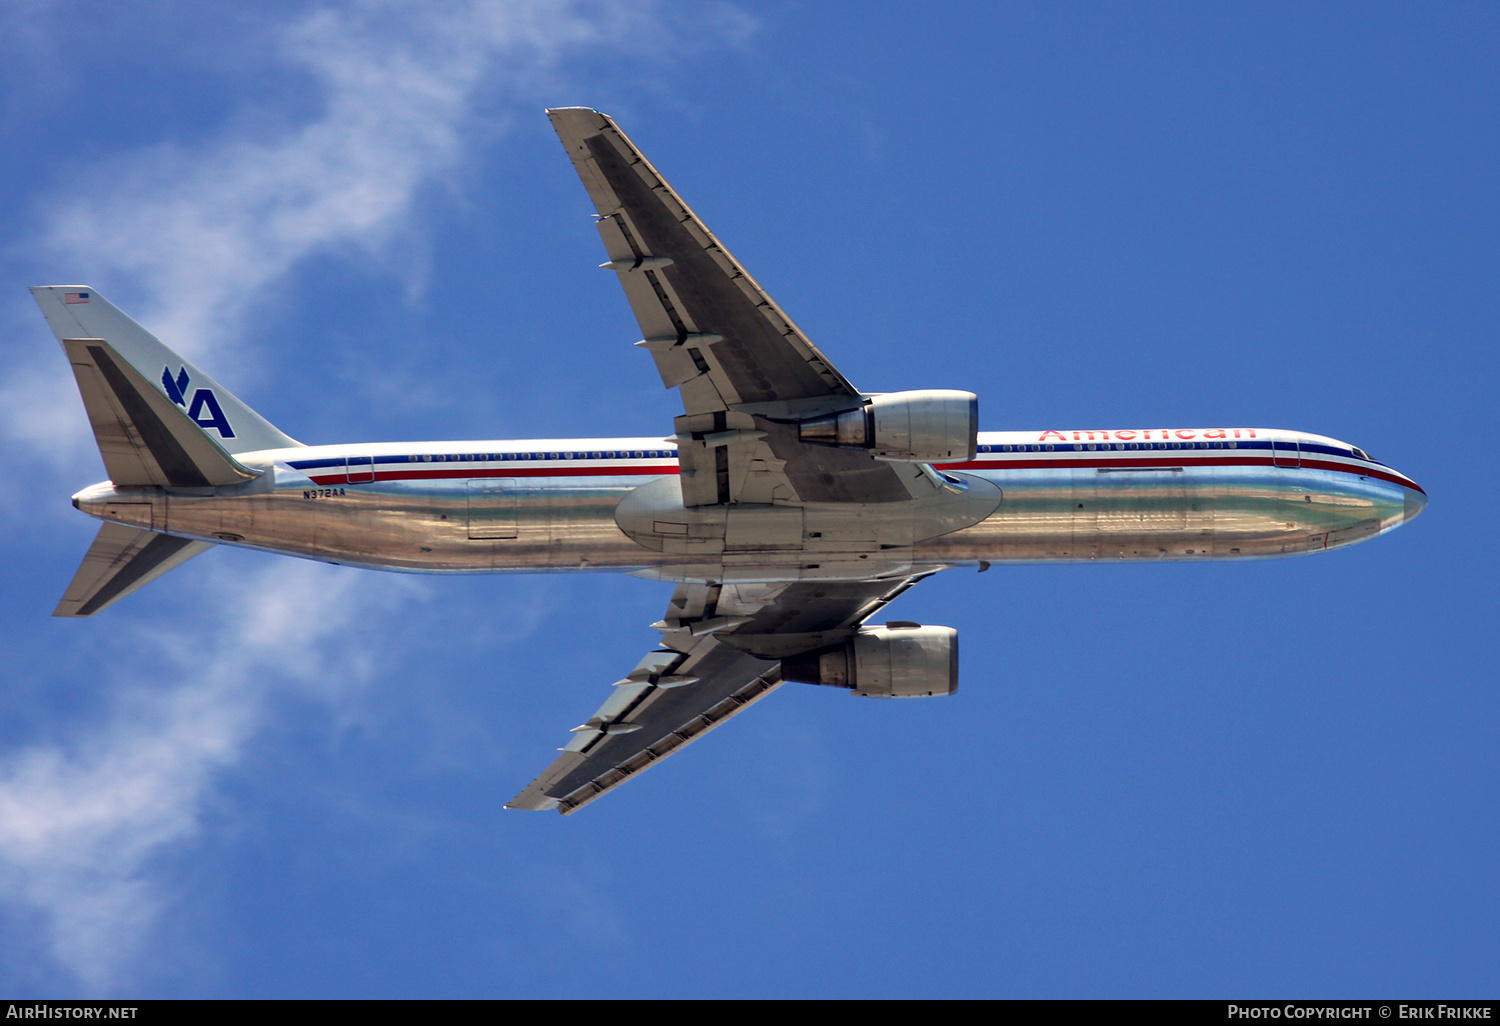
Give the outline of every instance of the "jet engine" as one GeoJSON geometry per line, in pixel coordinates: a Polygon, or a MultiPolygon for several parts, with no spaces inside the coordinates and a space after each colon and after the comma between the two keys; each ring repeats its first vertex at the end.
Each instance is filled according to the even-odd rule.
{"type": "Polygon", "coordinates": [[[969,392],[949,390],[917,390],[866,396],[863,407],[800,422],[799,438],[803,442],[864,450],[881,459],[906,462],[934,462],[972,459],[977,452],[977,396],[969,392]]]}
{"type": "Polygon", "coordinates": [[[953,628],[896,622],[883,627],[861,627],[854,637],[841,645],[783,659],[782,676],[788,680],[851,689],[856,696],[889,698],[924,697],[954,694],[958,681],[958,654],[957,631],[953,628]]]}

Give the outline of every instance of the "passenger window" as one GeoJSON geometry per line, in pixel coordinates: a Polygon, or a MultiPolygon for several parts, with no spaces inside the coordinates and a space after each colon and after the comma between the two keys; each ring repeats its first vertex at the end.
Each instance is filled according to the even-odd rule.
{"type": "Polygon", "coordinates": [[[1227,442],[1227,447],[1232,449],[1237,447],[1237,442],[1233,441],[1227,442]]]}

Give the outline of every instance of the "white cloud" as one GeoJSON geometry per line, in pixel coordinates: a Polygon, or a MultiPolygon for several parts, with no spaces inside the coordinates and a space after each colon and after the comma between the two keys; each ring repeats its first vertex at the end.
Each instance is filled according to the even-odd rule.
{"type": "MultiPolygon", "coordinates": [[[[132,312],[169,345],[203,364],[211,350],[238,347],[244,315],[272,284],[309,256],[331,250],[376,252],[400,232],[420,186],[457,168],[478,136],[497,131],[520,100],[533,104],[564,58],[583,50],[682,52],[715,37],[739,43],[752,25],[730,7],[707,5],[693,38],[672,39],[674,31],[655,3],[620,4],[585,0],[483,0],[439,5],[367,0],[315,11],[275,33],[286,72],[315,82],[322,100],[320,117],[278,132],[246,127],[268,119],[244,118],[241,130],[198,145],[164,144],[111,161],[49,202],[43,244],[82,280],[108,291],[118,285],[145,298],[132,312]]],[[[67,377],[50,351],[45,369],[21,371],[31,382],[0,389],[0,430],[16,440],[52,439],[46,450],[58,461],[76,461],[86,424],[80,416],[57,425],[53,398],[67,377]],[[39,435],[39,423],[75,436],[59,446],[57,434],[39,435]]]]}
{"type": "Polygon", "coordinates": [[[399,227],[420,184],[458,165],[478,121],[471,108],[485,85],[518,86],[546,75],[562,55],[583,46],[627,43],[646,26],[651,8],[530,0],[480,0],[464,4],[424,5],[372,2],[318,10],[281,32],[282,55],[291,73],[307,76],[320,87],[323,115],[266,140],[229,136],[200,147],[163,145],[113,164],[100,177],[102,188],[63,204],[53,216],[47,243],[81,267],[104,265],[100,272],[156,293],[149,321],[164,339],[193,357],[206,348],[235,342],[244,312],[264,288],[309,255],[334,247],[378,247],[399,227]]]}
{"type": "MultiPolygon", "coordinates": [[[[288,73],[315,82],[322,103],[313,119],[268,135],[253,112],[209,142],[158,146],[112,159],[50,200],[45,243],[92,284],[125,286],[146,299],[139,315],[170,344],[202,360],[209,350],[247,346],[240,329],[249,308],[304,259],[334,249],[375,252],[404,230],[418,188],[458,167],[477,138],[494,131],[511,105],[582,48],[665,51],[666,22],[654,4],[485,0],[437,5],[371,0],[312,11],[275,33],[288,73]]],[[[111,682],[130,696],[104,725],[64,742],[31,745],[0,759],[0,896],[42,914],[52,956],[89,988],[102,989],[123,980],[172,892],[152,860],[199,833],[201,809],[218,773],[240,760],[274,689],[317,694],[317,671],[339,628],[399,594],[402,584],[288,561],[261,573],[221,600],[226,619],[217,625],[181,624],[151,638],[136,637],[133,650],[113,664],[171,666],[151,683],[111,682]],[[188,649],[215,653],[206,667],[185,658],[188,649]]],[[[0,432],[16,442],[48,440],[57,464],[73,464],[89,441],[82,416],[58,420],[56,397],[65,378],[50,352],[49,370],[20,368],[0,396],[0,432]]],[[[736,43],[748,24],[725,6],[706,13],[709,35],[736,43]]]]}
{"type": "Polygon", "coordinates": [[[249,736],[259,727],[265,702],[275,689],[317,690],[336,677],[345,689],[359,682],[346,661],[325,644],[337,630],[379,613],[391,590],[370,588],[356,575],[296,560],[248,577],[216,580],[213,590],[222,600],[223,620],[211,626],[193,624],[131,639],[147,653],[134,664],[155,666],[161,684],[116,682],[123,689],[104,725],[66,741],[22,748],[0,762],[0,895],[39,908],[47,921],[52,956],[94,991],[116,984],[169,896],[146,869],[164,846],[188,840],[197,832],[201,803],[217,771],[237,761],[249,736]]]}

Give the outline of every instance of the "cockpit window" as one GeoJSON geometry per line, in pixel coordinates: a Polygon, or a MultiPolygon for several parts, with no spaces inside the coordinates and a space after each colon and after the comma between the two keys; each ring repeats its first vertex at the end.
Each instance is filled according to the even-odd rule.
{"type": "Polygon", "coordinates": [[[1365,451],[1357,447],[1351,447],[1353,454],[1357,457],[1366,461],[1375,462],[1365,451]]]}

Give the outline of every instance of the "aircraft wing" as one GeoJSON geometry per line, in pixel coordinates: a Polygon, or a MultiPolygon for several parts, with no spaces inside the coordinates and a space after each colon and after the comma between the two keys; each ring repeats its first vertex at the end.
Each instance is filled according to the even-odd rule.
{"type": "Polygon", "coordinates": [[[597,210],[597,223],[609,260],[603,266],[616,271],[644,336],[638,344],[651,351],[665,386],[679,388],[686,413],[675,420],[685,504],[901,501],[934,491],[933,471],[918,464],[890,464],[858,451],[801,443],[794,421],[860,407],[863,398],[763,290],[608,117],[588,108],[561,108],[547,112],[597,210]]]}
{"type": "Polygon", "coordinates": [[[534,781],[507,804],[507,808],[572,812],[677,750],[781,686],[780,658],[847,639],[863,622],[926,574],[905,578],[867,581],[740,585],[685,584],[677,586],[664,619],[654,626],[662,632],[662,647],[647,654],[587,721],[573,730],[575,736],[556,760],[534,781]]]}

